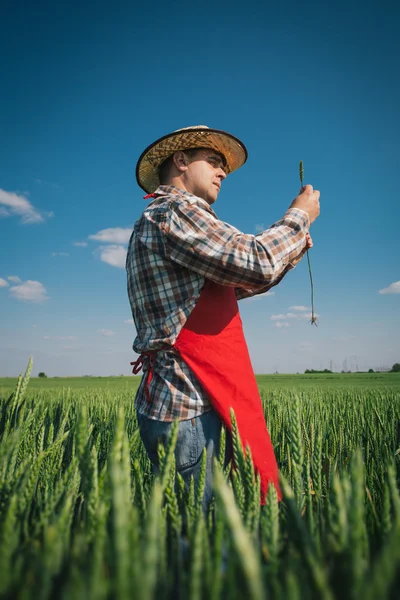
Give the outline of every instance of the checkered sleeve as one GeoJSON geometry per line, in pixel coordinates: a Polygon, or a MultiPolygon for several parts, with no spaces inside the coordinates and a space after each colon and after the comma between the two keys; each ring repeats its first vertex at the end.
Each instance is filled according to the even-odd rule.
{"type": "Polygon", "coordinates": [[[295,268],[292,264],[288,264],[282,272],[273,282],[260,287],[254,288],[242,288],[238,287],[235,289],[235,293],[237,300],[241,300],[247,298],[266,293],[268,291],[273,287],[279,284],[282,279],[284,278],[287,273],[295,268]]]}
{"type": "Polygon", "coordinates": [[[197,204],[172,202],[163,225],[166,256],[171,260],[219,284],[240,288],[257,290],[261,288],[265,291],[287,272],[290,263],[301,251],[305,244],[305,237],[309,227],[308,213],[297,209],[289,209],[283,218],[274,224],[267,230],[257,235],[244,234],[230,225],[219,220],[212,211],[208,211],[197,204]]]}

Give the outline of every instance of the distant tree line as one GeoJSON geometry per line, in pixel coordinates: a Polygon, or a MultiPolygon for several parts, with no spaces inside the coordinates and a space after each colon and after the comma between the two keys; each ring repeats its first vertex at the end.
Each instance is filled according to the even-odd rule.
{"type": "MultiPolygon", "coordinates": [[[[332,373],[332,370],[327,369],[321,370],[310,369],[306,369],[304,373],[307,374],[321,374],[332,373]]],[[[400,372],[400,363],[395,363],[390,370],[388,369],[387,368],[387,372],[400,372]]],[[[375,372],[371,367],[368,371],[368,373],[373,373],[375,372]]],[[[342,370],[341,373],[351,373],[351,371],[348,371],[342,370]]]]}

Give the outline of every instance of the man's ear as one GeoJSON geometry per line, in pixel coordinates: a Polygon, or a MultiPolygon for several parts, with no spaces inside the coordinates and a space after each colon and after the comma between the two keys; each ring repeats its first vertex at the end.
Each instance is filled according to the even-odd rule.
{"type": "Polygon", "coordinates": [[[174,153],[173,157],[173,161],[177,169],[182,172],[186,170],[187,169],[188,161],[186,156],[184,152],[182,151],[178,151],[174,153]]]}

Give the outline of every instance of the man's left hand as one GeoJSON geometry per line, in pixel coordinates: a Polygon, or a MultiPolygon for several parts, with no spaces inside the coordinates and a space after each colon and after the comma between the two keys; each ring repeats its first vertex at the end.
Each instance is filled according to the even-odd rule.
{"type": "Polygon", "coordinates": [[[300,254],[294,259],[291,262],[292,265],[295,266],[298,264],[303,257],[307,250],[313,247],[313,244],[312,239],[309,233],[307,233],[306,236],[306,242],[304,247],[300,254]]]}

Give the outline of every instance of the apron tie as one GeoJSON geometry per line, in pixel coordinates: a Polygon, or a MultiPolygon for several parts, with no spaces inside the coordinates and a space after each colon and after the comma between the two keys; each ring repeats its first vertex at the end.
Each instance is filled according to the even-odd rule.
{"type": "Polygon", "coordinates": [[[150,403],[151,401],[150,395],[150,391],[149,387],[152,380],[155,365],[157,350],[152,351],[148,351],[142,352],[139,356],[136,361],[130,363],[132,366],[132,373],[136,374],[143,368],[144,362],[144,357],[147,357],[147,369],[146,378],[144,382],[144,390],[147,402],[150,403]]]}

